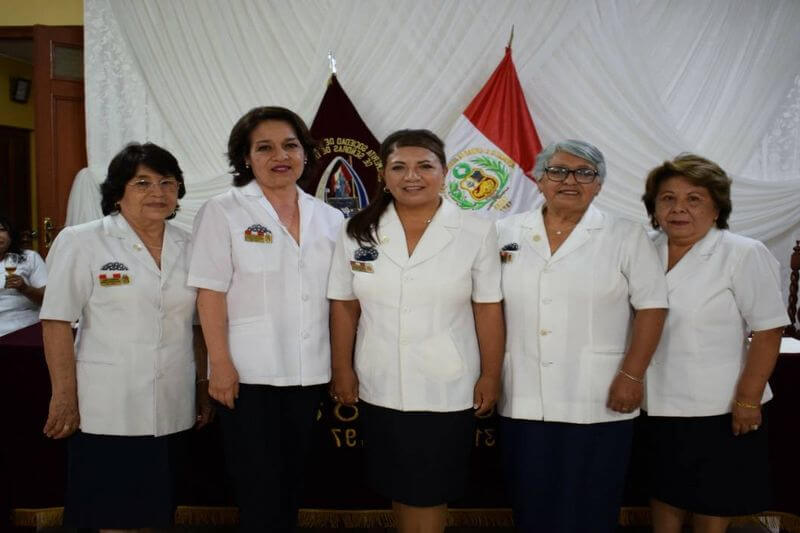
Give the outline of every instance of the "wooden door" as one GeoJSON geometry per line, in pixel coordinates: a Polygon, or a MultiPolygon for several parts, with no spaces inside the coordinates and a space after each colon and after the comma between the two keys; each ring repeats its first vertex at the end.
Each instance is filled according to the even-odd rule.
{"type": "Polygon", "coordinates": [[[75,175],[86,165],[83,65],[83,28],[79,26],[44,26],[38,25],[33,27],[34,52],[33,83],[36,142],[35,140],[39,250],[42,255],[46,254],[50,244],[65,223],[68,198],[75,175]]]}

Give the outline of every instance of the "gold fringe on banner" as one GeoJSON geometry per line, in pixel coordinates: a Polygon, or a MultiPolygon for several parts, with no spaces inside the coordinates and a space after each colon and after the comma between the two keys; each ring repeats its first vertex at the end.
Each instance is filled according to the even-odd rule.
{"type": "MultiPolygon", "coordinates": [[[[321,509],[301,509],[299,513],[298,526],[304,528],[355,528],[392,527],[396,525],[392,510],[344,510],[321,509]]],[[[238,510],[234,507],[202,507],[178,506],[175,515],[175,526],[231,526],[238,524],[238,510]]],[[[513,526],[511,509],[463,509],[451,508],[449,512],[447,526],[496,528],[513,526]]],[[[63,517],[63,507],[36,509],[15,509],[11,511],[12,524],[19,527],[45,528],[61,526],[63,517]]],[[[790,533],[800,533],[800,516],[784,512],[768,511],[762,514],[733,518],[733,524],[759,524],[790,533]]],[[[620,512],[619,523],[623,526],[651,526],[650,510],[646,507],[623,507],[620,512]]]]}
{"type": "MultiPolygon", "coordinates": [[[[735,517],[731,520],[733,525],[738,525],[757,524],[775,529],[780,528],[781,532],[794,533],[800,533],[800,516],[789,513],[774,511],[767,511],[758,515],[750,515],[735,517]]],[[[651,526],[651,515],[649,507],[625,507],[620,510],[619,524],[623,526],[651,526]]]]}
{"type": "Polygon", "coordinates": [[[55,507],[51,508],[31,509],[13,509],[11,512],[11,520],[13,525],[21,527],[43,528],[54,527],[60,527],[63,519],[63,507],[55,507]]]}
{"type": "Polygon", "coordinates": [[[234,507],[202,506],[177,506],[175,514],[175,525],[198,526],[230,526],[238,524],[238,509],[234,507]]]}

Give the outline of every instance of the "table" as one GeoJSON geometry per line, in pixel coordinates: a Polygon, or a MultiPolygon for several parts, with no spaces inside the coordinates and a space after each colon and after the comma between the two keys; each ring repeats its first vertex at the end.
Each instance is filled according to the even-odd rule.
{"type": "MultiPolygon", "coordinates": [[[[0,338],[0,390],[9,409],[9,429],[0,446],[3,472],[0,490],[0,510],[57,508],[49,513],[17,512],[17,525],[33,525],[36,517],[49,516],[41,525],[59,524],[65,484],[65,443],[44,438],[41,430],[47,415],[50,389],[41,340],[41,326],[38,324],[0,338]]],[[[347,524],[364,527],[381,524],[389,515],[389,502],[362,486],[361,442],[356,409],[332,404],[326,400],[321,404],[303,501],[302,521],[319,525],[347,524]]],[[[789,513],[790,530],[800,531],[800,416],[800,340],[784,340],[775,371],[770,381],[776,398],[771,402],[770,441],[770,459],[772,470],[773,511],[789,513]]],[[[178,490],[179,520],[190,523],[228,523],[235,519],[232,488],[225,476],[220,425],[216,421],[203,430],[190,432],[186,474],[178,490]]],[[[478,420],[467,497],[454,508],[461,525],[510,525],[510,514],[501,479],[495,418],[478,420]]],[[[630,524],[647,520],[647,497],[643,490],[635,443],[634,456],[625,497],[624,520],[630,524]]],[[[3,521],[9,512],[2,512],[3,521]]]]}

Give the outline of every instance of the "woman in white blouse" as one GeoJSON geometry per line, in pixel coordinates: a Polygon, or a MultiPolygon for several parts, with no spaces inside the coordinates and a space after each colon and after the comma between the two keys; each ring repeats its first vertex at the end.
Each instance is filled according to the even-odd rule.
{"type": "Polygon", "coordinates": [[[4,215],[0,214],[0,265],[3,269],[0,273],[3,278],[0,289],[0,336],[31,326],[39,321],[39,312],[47,279],[46,267],[41,257],[34,250],[21,250],[18,235],[10,220],[4,215]]]}
{"type": "Polygon", "coordinates": [[[332,398],[350,406],[359,401],[365,444],[368,483],[373,489],[392,500],[400,532],[444,531],[447,503],[461,496],[466,482],[474,428],[474,414],[488,413],[498,398],[504,334],[500,288],[500,266],[493,223],[458,209],[440,196],[447,170],[443,142],[428,130],[402,130],[389,135],[381,145],[383,187],[369,206],[351,219],[341,233],[332,264],[328,292],[331,303],[333,381],[331,387],[332,398]]]}
{"type": "Polygon", "coordinates": [[[654,228],[661,230],[655,241],[666,274],[670,308],[663,335],[648,372],[645,408],[648,415],[645,425],[649,449],[650,487],[654,529],[657,533],[680,532],[687,511],[692,512],[695,532],[725,532],[732,516],[761,512],[769,506],[768,454],[764,403],[772,397],[767,381],[776,362],[782,330],[789,321],[781,295],[778,263],[761,242],[726,231],[731,210],[730,179],[717,164],[696,155],[684,154],[650,171],[643,199],[654,228]]]}
{"type": "Polygon", "coordinates": [[[205,355],[199,330],[193,335],[196,290],[187,286],[189,234],[165,221],[173,217],[185,192],[182,173],[174,156],[157,145],[131,143],[113,158],[101,188],[103,219],[62,229],[48,254],[49,281],[41,311],[45,352],[52,382],[52,397],[44,431],[50,438],[68,438],[68,483],[63,522],[68,527],[107,529],[167,528],[173,523],[177,466],[184,455],[184,430],[207,423],[211,415],[204,387],[205,355]],[[73,346],[72,322],[78,321],[78,332],[73,346]]]}
{"type": "Polygon", "coordinates": [[[303,192],[295,183],[315,166],[315,145],[301,117],[282,107],[257,107],[242,116],[234,126],[229,137],[228,158],[234,174],[234,188],[209,200],[196,215],[189,284],[198,288],[198,310],[209,353],[209,393],[219,403],[227,458],[235,483],[242,531],[291,531],[296,522],[304,464],[321,395],[330,378],[329,312],[326,294],[327,278],[336,237],[344,217],[340,211],[303,192]]]}
{"type": "Polygon", "coordinates": [[[665,280],[655,250],[642,225],[613,217],[591,205],[607,174],[603,154],[595,147],[582,141],[569,140],[549,145],[538,155],[533,174],[545,201],[540,208],[498,221],[507,340],[503,372],[503,393],[499,404],[502,457],[516,525],[521,531],[602,532],[616,530],[632,436],[632,423],[642,399],[644,373],[660,336],[667,305],[665,280]]]}

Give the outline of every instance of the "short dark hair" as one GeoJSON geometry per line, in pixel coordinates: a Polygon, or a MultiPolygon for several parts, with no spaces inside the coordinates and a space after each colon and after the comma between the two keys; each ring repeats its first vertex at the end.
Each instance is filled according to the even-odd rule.
{"type": "MultiPolygon", "coordinates": [[[[350,219],[347,224],[347,234],[358,242],[360,246],[369,245],[376,246],[378,242],[376,232],[380,218],[394,198],[385,187],[377,187],[369,205],[350,219]]],[[[395,149],[402,147],[417,147],[424,148],[432,152],[438,159],[446,173],[447,167],[444,142],[434,133],[426,129],[405,129],[392,132],[381,144],[379,152],[381,161],[385,170],[388,158],[395,149]]]]}
{"type": "Polygon", "coordinates": [[[728,229],[728,219],[732,210],[730,190],[731,181],[723,169],[714,162],[695,154],[684,153],[679,155],[671,161],[667,161],[650,171],[647,177],[645,185],[645,191],[642,197],[653,228],[659,229],[659,225],[655,217],[655,208],[656,198],[662,183],[671,177],[682,177],[693,185],[705,188],[709,193],[719,213],[716,222],[717,229],[728,229]]]}
{"type": "Polygon", "coordinates": [[[234,186],[241,187],[251,182],[255,177],[251,169],[247,165],[246,160],[251,148],[251,133],[263,122],[272,120],[285,122],[291,126],[303,148],[306,161],[301,175],[297,182],[305,182],[316,165],[317,159],[315,152],[317,143],[312,137],[304,121],[294,112],[286,108],[274,106],[263,106],[251,109],[239,119],[233,127],[229,136],[227,156],[233,177],[234,186]]]}
{"type": "MultiPolygon", "coordinates": [[[[106,179],[101,185],[101,208],[104,215],[115,213],[119,211],[118,203],[124,195],[126,185],[136,174],[138,167],[142,165],[164,176],[174,177],[179,183],[178,198],[182,198],[186,193],[183,174],[175,157],[167,150],[150,142],[142,144],[134,142],[129,144],[118,153],[110,162],[106,179]]],[[[169,219],[174,218],[175,212],[166,218],[169,219]]]]}
{"type": "Polygon", "coordinates": [[[10,219],[4,214],[0,213],[0,229],[3,229],[9,233],[10,241],[9,247],[6,252],[21,255],[23,252],[20,246],[20,237],[17,229],[10,219]]]}

